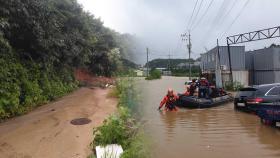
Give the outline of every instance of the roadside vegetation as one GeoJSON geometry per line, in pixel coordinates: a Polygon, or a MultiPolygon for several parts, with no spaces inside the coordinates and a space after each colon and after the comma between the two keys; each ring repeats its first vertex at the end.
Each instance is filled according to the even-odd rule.
{"type": "MultiPolygon", "coordinates": [[[[171,69],[172,76],[183,77],[187,76],[188,78],[189,76],[189,70],[187,69],[173,69],[172,71],[171,69]]],[[[190,77],[196,77],[200,76],[200,69],[196,67],[192,67],[191,74],[192,72],[192,76],[190,77]]]]}
{"type": "Polygon", "coordinates": [[[0,109],[0,120],[6,119],[11,117],[25,113],[37,106],[62,96],[72,91],[77,88],[78,84],[74,76],[75,69],[85,69],[98,76],[113,76],[116,72],[123,71],[122,61],[131,64],[122,58],[131,57],[133,42],[133,36],[126,34],[120,34],[103,26],[103,22],[84,10],[75,0],[31,0],[25,1],[19,0],[1,1],[0,10],[0,109]]]}
{"type": "MultiPolygon", "coordinates": [[[[115,88],[113,88],[110,97],[114,96],[119,98],[118,112],[105,120],[103,125],[95,129],[93,133],[94,137],[94,141],[92,143],[92,147],[94,152],[96,146],[100,145],[103,146],[110,144],[118,144],[122,146],[124,150],[124,152],[121,157],[124,158],[146,158],[150,157],[147,142],[148,142],[145,137],[141,128],[141,124],[135,118],[136,116],[131,114],[136,111],[137,97],[136,91],[134,87],[132,78],[123,78],[118,80],[115,88]]],[[[93,153],[93,155],[89,157],[95,157],[93,153]]]]}
{"type": "Polygon", "coordinates": [[[236,82],[236,81],[232,83],[226,83],[225,85],[225,89],[228,91],[238,91],[243,88],[244,88],[244,84],[243,86],[240,82],[236,82]]]}
{"type": "Polygon", "coordinates": [[[156,69],[152,69],[149,74],[149,76],[144,79],[149,80],[161,79],[161,75],[162,77],[161,73],[162,72],[156,69]]]}

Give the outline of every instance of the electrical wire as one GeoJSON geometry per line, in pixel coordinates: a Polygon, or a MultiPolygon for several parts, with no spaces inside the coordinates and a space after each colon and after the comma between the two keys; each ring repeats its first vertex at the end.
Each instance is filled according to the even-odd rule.
{"type": "Polygon", "coordinates": [[[208,12],[210,7],[211,7],[214,1],[215,0],[211,0],[211,1],[207,7],[207,8],[200,18],[196,24],[191,30],[195,30],[197,27],[197,25],[198,27],[200,23],[204,18],[208,12]]]}
{"type": "MultiPolygon", "coordinates": [[[[220,25],[220,27],[223,26],[224,21],[227,21],[224,19],[228,16],[235,6],[237,4],[238,0],[235,0],[232,4],[229,10],[223,15],[222,16],[217,22],[214,28],[212,29],[215,30],[219,30],[217,29],[220,25]]],[[[218,34],[222,31],[220,31],[217,33],[213,35],[217,35],[218,37],[218,34]]]]}
{"type": "Polygon", "coordinates": [[[221,25],[225,20],[225,19],[230,13],[235,6],[237,4],[238,0],[235,0],[233,3],[233,4],[226,14],[223,16],[222,17],[220,21],[222,22],[221,25]]]}
{"type": "MultiPolygon", "coordinates": [[[[196,0],[195,6],[194,7],[190,18],[188,23],[187,27],[188,29],[190,25],[195,11],[197,5],[199,0],[196,0]]],[[[185,33],[187,31],[186,29],[185,33]]]]}
{"type": "Polygon", "coordinates": [[[212,25],[209,26],[211,26],[208,30],[204,37],[203,38],[203,43],[208,43],[210,36],[211,38],[212,30],[214,29],[215,25],[216,24],[218,19],[219,19],[220,15],[222,12],[224,8],[224,7],[228,1],[229,0],[223,0],[222,4],[219,9],[213,21],[212,20],[212,25]]]}
{"type": "Polygon", "coordinates": [[[197,17],[199,13],[204,0],[201,0],[200,4],[199,5],[198,10],[195,15],[194,19],[189,28],[189,30],[196,21],[197,17]]]}
{"type": "Polygon", "coordinates": [[[223,37],[227,32],[228,31],[230,30],[233,25],[234,25],[237,20],[241,15],[244,10],[248,4],[249,4],[250,0],[247,0],[241,9],[232,22],[227,28],[224,33],[223,33],[221,37],[223,37]]]}

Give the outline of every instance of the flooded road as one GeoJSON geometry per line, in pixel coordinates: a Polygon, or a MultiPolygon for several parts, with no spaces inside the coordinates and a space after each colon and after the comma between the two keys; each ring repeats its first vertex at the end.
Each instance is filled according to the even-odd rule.
{"type": "Polygon", "coordinates": [[[254,115],[233,110],[233,102],[226,105],[209,109],[195,109],[191,110],[187,109],[181,109],[177,112],[170,112],[164,113],[157,111],[159,103],[169,87],[171,87],[177,92],[183,92],[186,78],[164,77],[164,79],[152,81],[138,81],[142,91],[142,102],[144,114],[143,118],[146,122],[146,132],[150,137],[153,144],[152,153],[153,151],[153,158],[187,158],[235,158],[239,157],[258,158],[280,158],[280,130],[266,126],[261,124],[258,117],[254,115]]]}

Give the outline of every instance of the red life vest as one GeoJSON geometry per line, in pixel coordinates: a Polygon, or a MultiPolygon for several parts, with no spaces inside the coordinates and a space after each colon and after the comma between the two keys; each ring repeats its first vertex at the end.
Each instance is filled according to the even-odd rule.
{"type": "Polygon", "coordinates": [[[205,80],[201,80],[200,82],[200,86],[208,86],[208,82],[205,80]]]}

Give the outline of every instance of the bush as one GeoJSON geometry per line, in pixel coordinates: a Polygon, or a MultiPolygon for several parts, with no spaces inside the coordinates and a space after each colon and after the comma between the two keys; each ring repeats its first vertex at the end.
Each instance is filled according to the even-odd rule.
{"type": "MultiPolygon", "coordinates": [[[[37,106],[53,99],[61,96],[73,90],[77,87],[77,83],[74,78],[72,74],[72,70],[69,69],[62,71],[61,70],[57,71],[53,67],[49,67],[46,69],[42,69],[42,66],[32,61],[24,61],[23,65],[18,58],[7,45],[6,49],[7,53],[0,54],[0,95],[0,120],[8,118],[25,113],[37,106]]],[[[0,50],[4,50],[3,48],[0,50]]],[[[0,42],[1,45],[1,39],[0,42]]]]}
{"type": "Polygon", "coordinates": [[[130,147],[126,150],[124,152],[121,156],[121,158],[149,158],[150,156],[150,154],[147,145],[148,140],[146,140],[145,136],[141,132],[137,134],[131,141],[130,147]]]}
{"type": "Polygon", "coordinates": [[[118,113],[112,116],[105,120],[103,125],[95,129],[93,133],[94,135],[94,140],[92,143],[92,147],[94,148],[99,145],[104,146],[110,144],[119,144],[123,147],[124,151],[121,158],[142,158],[149,157],[149,153],[147,149],[146,142],[145,138],[143,134],[140,130],[140,126],[131,114],[131,110],[135,109],[136,101],[136,96],[134,87],[133,82],[131,78],[122,78],[117,81],[116,87],[114,91],[114,96],[118,96],[119,100],[118,113]]]}
{"type": "Polygon", "coordinates": [[[237,91],[244,87],[244,85],[243,85],[239,82],[236,81],[232,83],[228,82],[225,84],[225,89],[228,91],[237,91]]]}
{"type": "Polygon", "coordinates": [[[157,79],[161,79],[161,71],[154,69],[152,69],[148,77],[146,77],[146,80],[152,80],[157,79]]]}
{"type": "Polygon", "coordinates": [[[119,144],[123,146],[126,146],[127,143],[125,142],[127,141],[125,124],[123,120],[116,116],[111,116],[106,120],[102,126],[97,128],[94,133],[95,137],[95,145],[100,145],[104,146],[108,144],[119,144]]]}

